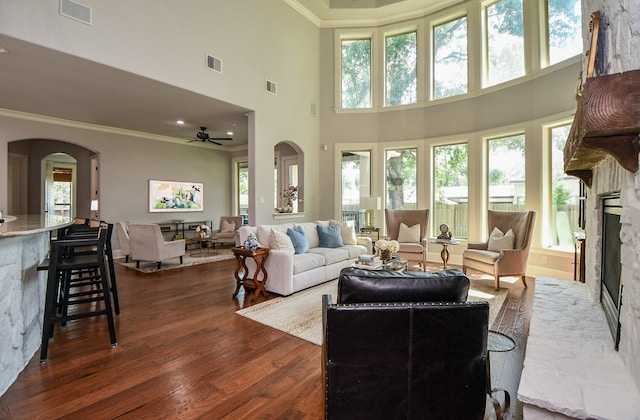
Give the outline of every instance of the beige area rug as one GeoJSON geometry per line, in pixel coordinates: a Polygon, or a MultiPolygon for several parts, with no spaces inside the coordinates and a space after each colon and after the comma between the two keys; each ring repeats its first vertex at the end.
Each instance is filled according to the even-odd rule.
{"type": "MultiPolygon", "coordinates": [[[[337,295],[337,287],[338,279],[299,292],[287,297],[278,297],[237,311],[235,313],[318,345],[322,345],[322,321],[321,296],[325,294],[331,294],[334,303],[337,295]]],[[[484,300],[490,303],[489,325],[492,325],[506,298],[509,289],[503,288],[496,292],[492,283],[483,285],[472,284],[468,296],[468,301],[477,301],[484,300]]]]}
{"type": "Polygon", "coordinates": [[[180,258],[174,258],[163,261],[159,270],[157,267],[157,263],[141,261],[139,268],[136,268],[136,262],[131,262],[125,263],[125,258],[115,259],[114,257],[114,262],[143,273],[150,273],[197,265],[224,260],[233,259],[234,257],[231,249],[220,248],[214,251],[210,250],[199,253],[198,250],[194,251],[188,251],[183,258],[183,264],[180,264],[180,258]]]}

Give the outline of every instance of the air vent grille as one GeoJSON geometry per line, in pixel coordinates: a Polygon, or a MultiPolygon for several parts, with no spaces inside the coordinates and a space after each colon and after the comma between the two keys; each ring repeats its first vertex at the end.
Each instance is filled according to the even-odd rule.
{"type": "Polygon", "coordinates": [[[216,57],[209,54],[208,53],[206,57],[207,61],[206,64],[208,68],[214,71],[221,73],[222,71],[222,60],[216,57]]]}
{"type": "Polygon", "coordinates": [[[266,80],[266,90],[274,95],[277,94],[277,85],[275,82],[268,80],[266,80]]]}
{"type": "Polygon", "coordinates": [[[92,9],[89,7],[71,0],[60,0],[60,13],[61,15],[78,21],[86,24],[91,25],[92,23],[92,9]]]}

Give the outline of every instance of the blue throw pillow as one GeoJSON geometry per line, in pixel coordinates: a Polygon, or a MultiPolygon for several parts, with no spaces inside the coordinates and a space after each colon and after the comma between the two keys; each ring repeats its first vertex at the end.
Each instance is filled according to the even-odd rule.
{"type": "Polygon", "coordinates": [[[340,247],[344,246],[341,233],[341,229],[339,224],[328,225],[330,226],[317,225],[317,229],[319,237],[319,246],[326,248],[333,248],[340,247]]]}
{"type": "Polygon", "coordinates": [[[294,228],[296,229],[288,228],[287,231],[287,235],[290,237],[294,247],[295,254],[300,254],[308,252],[309,248],[309,244],[303,229],[302,226],[299,225],[294,228]]]}

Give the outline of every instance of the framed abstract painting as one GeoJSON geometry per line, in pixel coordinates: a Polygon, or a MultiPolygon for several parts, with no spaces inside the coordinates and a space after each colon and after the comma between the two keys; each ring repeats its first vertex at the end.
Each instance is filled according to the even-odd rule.
{"type": "Polygon", "coordinates": [[[203,211],[203,184],[195,182],[166,181],[158,180],[149,180],[149,212],[180,212],[203,211]]]}

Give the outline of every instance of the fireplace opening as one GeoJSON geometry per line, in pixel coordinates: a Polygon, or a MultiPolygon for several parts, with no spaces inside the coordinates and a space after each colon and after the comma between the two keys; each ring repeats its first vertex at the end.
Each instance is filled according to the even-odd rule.
{"type": "Polygon", "coordinates": [[[621,297],[622,293],[621,278],[621,246],[620,233],[621,229],[620,220],[622,208],[620,202],[620,197],[619,192],[602,197],[602,202],[603,206],[602,253],[601,290],[600,300],[606,316],[609,327],[613,337],[615,350],[619,350],[620,332],[621,326],[619,321],[620,317],[621,297]]]}

